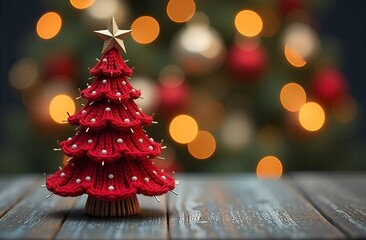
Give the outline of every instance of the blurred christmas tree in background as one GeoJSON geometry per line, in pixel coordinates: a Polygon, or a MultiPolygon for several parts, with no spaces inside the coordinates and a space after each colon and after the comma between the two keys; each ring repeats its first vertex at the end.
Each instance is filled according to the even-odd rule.
{"type": "Polygon", "coordinates": [[[333,2],[294,0],[264,1],[173,0],[160,2],[151,1],[83,0],[43,1],[44,8],[33,28],[28,30],[19,47],[23,57],[14,63],[9,71],[10,85],[18,91],[25,107],[26,114],[19,114],[23,109],[9,111],[3,121],[4,135],[0,154],[3,158],[13,160],[0,162],[1,172],[38,171],[52,171],[69,157],[56,154],[50,150],[58,144],[50,142],[56,138],[62,139],[73,134],[75,130],[61,122],[67,117],[66,112],[73,114],[84,104],[75,88],[85,89],[85,84],[90,84],[88,67],[95,65],[95,57],[100,55],[100,41],[91,34],[93,30],[103,28],[113,15],[121,28],[132,29],[132,38],[125,41],[127,52],[134,56],[128,64],[136,68],[130,82],[144,94],[137,102],[147,114],[156,113],[155,118],[160,124],[150,128],[150,135],[157,139],[163,139],[168,147],[163,154],[164,160],[158,163],[161,168],[178,171],[256,171],[259,176],[270,174],[278,178],[283,170],[331,170],[366,169],[364,158],[366,149],[351,136],[360,126],[360,109],[357,102],[351,94],[348,81],[340,70],[341,58],[340,47],[334,38],[319,35],[319,24],[313,13],[322,11],[333,2]]]}

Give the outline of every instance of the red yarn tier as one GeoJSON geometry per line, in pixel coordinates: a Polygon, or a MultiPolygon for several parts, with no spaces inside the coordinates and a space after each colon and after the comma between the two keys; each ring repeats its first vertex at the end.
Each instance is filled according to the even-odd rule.
{"type": "Polygon", "coordinates": [[[118,200],[127,198],[137,194],[142,194],[148,196],[161,195],[175,188],[175,182],[173,178],[161,171],[150,161],[125,161],[122,159],[103,166],[95,161],[91,161],[86,158],[74,160],[46,180],[46,186],[48,190],[53,192],[58,195],[66,197],[71,197],[78,196],[85,193],[92,197],[102,200],[118,200]]]}
{"type": "Polygon", "coordinates": [[[121,158],[129,160],[144,160],[153,159],[160,155],[161,151],[161,145],[157,143],[151,138],[148,137],[142,128],[135,129],[133,134],[130,130],[126,131],[116,130],[111,128],[107,128],[99,131],[90,131],[86,132],[83,128],[78,134],[73,137],[61,142],[60,145],[63,151],[67,156],[71,156],[75,158],[81,158],[87,156],[91,159],[97,162],[104,162],[109,163],[120,159],[121,158]]]}
{"type": "Polygon", "coordinates": [[[113,48],[112,49],[103,54],[101,59],[97,64],[95,67],[90,70],[90,74],[97,76],[99,75],[103,75],[113,77],[118,76],[122,74],[125,76],[129,76],[132,75],[132,69],[129,68],[125,63],[123,59],[120,55],[117,49],[113,48]]]}
{"type": "Polygon", "coordinates": [[[147,126],[151,124],[153,120],[151,117],[143,113],[139,107],[132,100],[123,104],[110,102],[106,101],[102,101],[89,103],[85,106],[79,112],[72,116],[68,117],[68,122],[73,125],[80,125],[86,128],[90,128],[92,130],[98,130],[110,126],[120,130],[125,130],[131,128],[136,128],[142,126],[147,126]]]}
{"type": "Polygon", "coordinates": [[[141,96],[141,92],[138,90],[133,88],[127,80],[126,77],[120,76],[116,77],[98,77],[92,84],[92,85],[82,91],[81,92],[81,96],[91,101],[102,100],[100,99],[106,98],[111,101],[116,102],[125,102],[131,99],[136,99],[141,96]]]}

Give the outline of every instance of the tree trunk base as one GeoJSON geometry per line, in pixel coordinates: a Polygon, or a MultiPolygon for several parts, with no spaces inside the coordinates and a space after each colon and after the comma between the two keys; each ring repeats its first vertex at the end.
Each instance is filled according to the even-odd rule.
{"type": "Polygon", "coordinates": [[[98,217],[124,217],[129,216],[136,215],[140,213],[140,206],[136,195],[132,196],[132,197],[120,200],[114,201],[99,200],[88,196],[85,206],[84,210],[87,215],[98,217]]]}

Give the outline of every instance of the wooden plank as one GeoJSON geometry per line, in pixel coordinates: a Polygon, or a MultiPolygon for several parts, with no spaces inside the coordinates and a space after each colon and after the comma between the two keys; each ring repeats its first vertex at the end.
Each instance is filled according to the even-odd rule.
{"type": "Polygon", "coordinates": [[[141,215],[122,218],[103,218],[91,217],[84,214],[84,207],[87,196],[83,196],[79,200],[59,232],[56,239],[166,239],[168,235],[167,223],[166,196],[160,196],[161,203],[156,202],[154,198],[142,196],[138,196],[141,209],[141,215]]]}
{"type": "Polygon", "coordinates": [[[0,181],[0,218],[17,202],[28,192],[35,187],[35,184],[38,179],[35,175],[9,175],[5,176],[1,176],[0,181]]]}
{"type": "Polygon", "coordinates": [[[333,226],[294,188],[285,179],[280,181],[258,180],[254,174],[229,176],[183,175],[177,177],[181,184],[177,188],[178,196],[168,196],[169,218],[169,234],[172,239],[199,239],[254,238],[309,239],[344,238],[343,234],[333,226]]]}
{"type": "Polygon", "coordinates": [[[354,173],[350,174],[342,173],[330,173],[326,174],[314,173],[299,173],[292,175],[294,180],[308,198],[329,221],[344,232],[350,237],[355,238],[366,238],[366,173],[354,173]]]}
{"type": "MultiPolygon", "coordinates": [[[[39,187],[29,195],[18,203],[3,216],[0,220],[0,239],[52,239],[60,228],[64,220],[69,213],[70,209],[75,201],[75,198],[63,198],[54,195],[48,199],[45,197],[50,193],[44,188],[39,187]]],[[[36,184],[40,184],[44,183],[43,179],[36,184]]]]}

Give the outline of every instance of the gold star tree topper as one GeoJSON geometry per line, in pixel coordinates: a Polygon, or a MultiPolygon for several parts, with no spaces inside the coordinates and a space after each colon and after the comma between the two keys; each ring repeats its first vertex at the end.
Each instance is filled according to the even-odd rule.
{"type": "Polygon", "coordinates": [[[125,35],[131,32],[131,30],[120,30],[117,25],[115,20],[113,16],[108,27],[108,29],[104,30],[100,30],[94,31],[96,34],[104,40],[104,44],[103,46],[102,53],[104,53],[109,50],[113,48],[113,47],[119,50],[123,50],[126,54],[126,51],[124,43],[122,39],[126,36],[125,35]]]}

